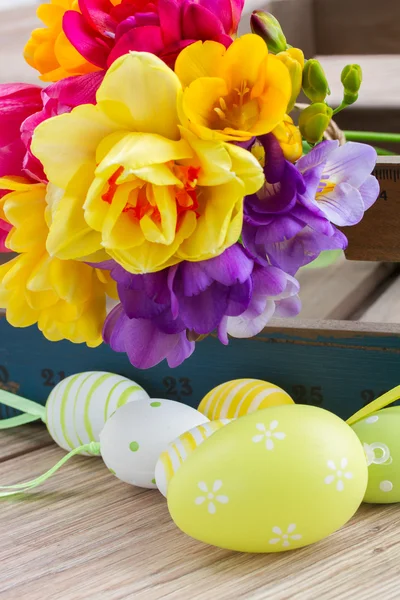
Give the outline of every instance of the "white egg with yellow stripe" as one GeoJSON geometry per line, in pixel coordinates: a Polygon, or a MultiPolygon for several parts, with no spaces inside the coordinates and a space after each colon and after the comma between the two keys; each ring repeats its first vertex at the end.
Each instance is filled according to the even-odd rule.
{"type": "Polygon", "coordinates": [[[203,399],[197,409],[211,420],[222,419],[231,419],[243,416],[264,408],[289,404],[294,404],[293,399],[281,388],[271,383],[262,380],[254,379],[236,379],[219,385],[209,392],[203,399]]]}
{"type": "Polygon", "coordinates": [[[157,487],[162,494],[166,497],[169,483],[175,473],[187,457],[200,445],[215,432],[232,421],[229,419],[218,419],[220,420],[211,421],[197,426],[181,435],[171,443],[168,446],[161,454],[156,465],[155,472],[155,479],[157,487]]]}
{"type": "MultiPolygon", "coordinates": [[[[52,391],[46,403],[45,421],[50,435],[58,445],[68,451],[72,450],[80,446],[94,441],[98,442],[100,433],[109,417],[120,407],[132,401],[148,399],[149,395],[140,385],[122,376],[105,372],[89,371],[68,377],[59,383],[52,391]]],[[[81,454],[90,455],[86,451],[81,454]]]]}

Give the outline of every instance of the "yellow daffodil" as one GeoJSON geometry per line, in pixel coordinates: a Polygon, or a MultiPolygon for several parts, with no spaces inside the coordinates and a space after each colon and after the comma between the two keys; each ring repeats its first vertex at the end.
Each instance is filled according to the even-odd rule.
{"type": "Polygon", "coordinates": [[[283,120],[272,132],[277,139],[282,149],[284,155],[286,159],[292,162],[296,161],[301,157],[303,152],[302,145],[302,137],[298,127],[294,125],[293,120],[288,114],[283,120]]]}
{"type": "Polygon", "coordinates": [[[242,226],[244,196],[258,190],[263,182],[262,168],[250,152],[220,140],[204,141],[179,124],[176,102],[183,91],[178,76],[153,54],[132,52],[118,59],[109,69],[97,94],[97,105],[85,105],[75,108],[71,113],[58,116],[39,125],[34,134],[32,146],[33,152],[42,162],[49,180],[53,184],[48,202],[51,213],[50,231],[47,243],[49,253],[62,259],[82,259],[99,260],[103,250],[131,273],[155,272],[184,260],[197,261],[216,256],[238,240],[242,226]]]}
{"type": "Polygon", "coordinates": [[[2,178],[0,182],[0,187],[11,191],[0,200],[0,207],[5,218],[13,227],[8,235],[6,243],[8,248],[21,254],[0,267],[0,307],[6,309],[7,320],[15,327],[26,327],[36,323],[47,339],[54,342],[65,338],[76,343],[86,342],[91,347],[99,345],[102,340],[101,333],[106,314],[106,294],[116,297],[115,285],[110,278],[108,273],[98,270],[82,262],[72,261],[64,261],[50,257],[46,249],[46,240],[48,233],[47,220],[50,216],[46,201],[46,186],[42,184],[33,184],[20,178],[2,178]]]}
{"type": "Polygon", "coordinates": [[[228,49],[216,42],[210,41],[194,43],[183,50],[177,58],[175,70],[184,87],[180,108],[182,119],[189,128],[204,140],[216,139],[230,141],[245,141],[256,135],[269,133],[281,122],[286,112],[291,95],[291,82],[288,69],[276,56],[269,54],[266,44],[257,34],[247,34],[235,40],[228,49]]]}
{"type": "Polygon", "coordinates": [[[50,3],[41,3],[37,10],[37,15],[46,27],[34,29],[24,51],[24,57],[28,64],[39,71],[41,80],[47,82],[55,82],[70,76],[90,73],[100,69],[85,60],[70,43],[62,29],[62,23],[64,15],[67,10],[74,10],[79,12],[78,0],[50,0],[50,3]]]}

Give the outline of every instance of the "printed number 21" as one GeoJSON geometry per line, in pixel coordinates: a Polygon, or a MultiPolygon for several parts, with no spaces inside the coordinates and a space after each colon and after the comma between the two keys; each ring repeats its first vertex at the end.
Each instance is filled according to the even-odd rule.
{"type": "Polygon", "coordinates": [[[44,380],[43,385],[47,387],[53,387],[58,383],[64,379],[65,379],[65,374],[62,370],[56,374],[55,374],[53,370],[49,369],[44,369],[41,371],[41,375],[44,380]]]}

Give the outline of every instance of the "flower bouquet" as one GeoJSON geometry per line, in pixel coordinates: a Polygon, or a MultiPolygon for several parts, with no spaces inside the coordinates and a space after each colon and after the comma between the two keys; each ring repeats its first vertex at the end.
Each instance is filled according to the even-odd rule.
{"type": "Polygon", "coordinates": [[[236,37],[244,0],[51,0],[37,9],[44,26],[32,32],[23,55],[47,86],[7,84],[0,87],[0,251],[18,254],[0,267],[0,303],[10,324],[18,328],[36,325],[49,341],[65,339],[93,347],[105,342],[118,352],[125,352],[134,366],[147,369],[165,359],[174,368],[194,352],[196,342],[214,331],[223,345],[232,337],[242,338],[257,335],[273,316],[292,317],[300,311],[296,271],[318,258],[322,251],[345,249],[347,241],[340,227],[357,224],[378,196],[378,183],[372,175],[377,152],[369,145],[323,139],[333,115],[356,100],[362,77],[358,65],[346,65],[342,73],[343,103],[333,111],[326,100],[330,88],[318,60],[305,60],[302,51],[289,45],[276,19],[258,10],[251,16],[252,33],[236,37]],[[296,104],[302,90],[311,102],[307,106],[296,104]],[[107,315],[106,304],[108,296],[119,302],[107,315]]]}

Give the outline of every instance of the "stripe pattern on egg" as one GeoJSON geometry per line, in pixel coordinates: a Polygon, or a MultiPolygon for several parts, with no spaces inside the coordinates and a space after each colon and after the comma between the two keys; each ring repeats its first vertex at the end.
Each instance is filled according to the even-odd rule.
{"type": "MultiPolygon", "coordinates": [[[[91,371],[70,376],[59,383],[52,391],[46,403],[46,424],[50,434],[57,444],[68,451],[93,441],[99,442],[99,434],[108,418],[121,406],[129,402],[149,398],[147,392],[140,386],[134,382],[122,376],[105,372],[91,371]]],[[[87,451],[81,454],[90,455],[87,451]]]]}
{"type": "Polygon", "coordinates": [[[169,483],[175,473],[187,457],[201,444],[216,431],[232,421],[229,419],[220,419],[197,426],[181,435],[169,445],[165,451],[160,456],[156,465],[155,474],[155,478],[156,484],[160,492],[166,497],[169,483]]]}
{"type": "Polygon", "coordinates": [[[197,409],[211,420],[227,418],[230,419],[237,418],[264,408],[294,403],[293,399],[281,388],[271,383],[256,379],[237,379],[219,385],[212,390],[204,397],[197,409]]]}

